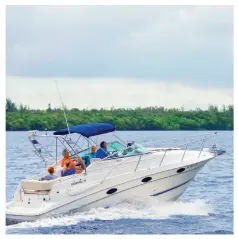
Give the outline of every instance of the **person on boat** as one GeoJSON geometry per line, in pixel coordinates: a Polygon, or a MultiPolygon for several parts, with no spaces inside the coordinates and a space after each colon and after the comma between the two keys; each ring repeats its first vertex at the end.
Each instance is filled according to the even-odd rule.
{"type": "Polygon", "coordinates": [[[70,158],[69,153],[70,152],[66,149],[64,149],[62,153],[64,157],[60,162],[62,168],[63,167],[64,167],[66,161],[69,162],[70,162],[70,168],[76,169],[76,167],[74,161],[70,158]]]}
{"type": "Polygon", "coordinates": [[[77,158],[73,160],[76,167],[75,170],[76,170],[76,174],[78,174],[84,171],[86,167],[84,160],[80,157],[77,158]]]}
{"type": "Polygon", "coordinates": [[[89,154],[90,158],[96,158],[96,154],[97,148],[95,145],[92,145],[91,148],[91,153],[89,154]]]}
{"type": "Polygon", "coordinates": [[[50,167],[49,166],[47,170],[49,174],[47,175],[46,175],[39,180],[41,181],[48,180],[52,180],[57,178],[58,177],[54,175],[54,168],[55,167],[51,166],[50,167]]]}
{"type": "Polygon", "coordinates": [[[90,165],[91,161],[92,158],[96,158],[96,150],[97,150],[96,146],[92,145],[91,148],[90,152],[91,150],[91,152],[86,154],[83,156],[82,157],[83,161],[84,160],[86,167],[88,167],[90,165]]]}
{"type": "Polygon", "coordinates": [[[75,168],[71,168],[70,165],[71,164],[70,161],[65,161],[65,163],[62,171],[61,172],[61,177],[63,177],[75,174],[76,173],[76,169],[75,168]]]}
{"type": "Polygon", "coordinates": [[[104,141],[103,140],[100,144],[100,148],[97,150],[96,154],[96,158],[100,158],[102,159],[110,155],[110,154],[107,150],[107,143],[104,141]]]}
{"type": "Polygon", "coordinates": [[[127,143],[127,147],[123,150],[122,154],[125,155],[126,155],[131,152],[133,151],[133,147],[131,146],[134,144],[130,143],[127,143]]]}

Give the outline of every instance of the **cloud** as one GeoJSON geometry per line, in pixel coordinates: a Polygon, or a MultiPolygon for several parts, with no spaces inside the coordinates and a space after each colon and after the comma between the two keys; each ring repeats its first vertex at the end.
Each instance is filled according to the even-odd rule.
{"type": "Polygon", "coordinates": [[[32,108],[46,109],[49,102],[54,107],[60,107],[60,101],[56,86],[54,81],[57,80],[60,91],[64,102],[68,108],[109,108],[113,107],[132,108],[138,107],[163,106],[169,108],[177,108],[194,109],[198,107],[205,109],[211,104],[220,106],[224,105],[233,104],[233,94],[232,90],[228,88],[215,89],[206,88],[190,87],[180,83],[168,83],[164,81],[156,81],[136,80],[132,78],[99,78],[95,79],[81,78],[34,78],[7,77],[7,97],[11,98],[14,102],[21,103],[28,105],[32,108]]]}
{"type": "Polygon", "coordinates": [[[225,6],[88,6],[7,6],[7,74],[13,76],[48,77],[94,77],[164,79],[170,82],[179,82],[202,87],[211,87],[215,85],[219,87],[232,87],[233,69],[233,16],[232,7],[225,6]]]}

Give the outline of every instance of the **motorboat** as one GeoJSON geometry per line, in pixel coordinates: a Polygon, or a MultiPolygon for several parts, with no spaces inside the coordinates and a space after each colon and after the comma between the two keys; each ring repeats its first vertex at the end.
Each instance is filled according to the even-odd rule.
{"type": "Polygon", "coordinates": [[[60,215],[83,211],[98,207],[110,207],[129,197],[137,197],[148,196],[155,197],[160,201],[176,200],[183,194],[195,177],[205,164],[215,157],[223,154],[226,150],[221,150],[216,147],[215,140],[217,133],[208,134],[198,139],[184,143],[178,147],[156,147],[158,148],[145,147],[133,141],[129,143],[122,140],[116,134],[114,125],[106,123],[93,123],[74,126],[51,133],[47,132],[30,131],[28,137],[36,153],[45,163],[46,169],[49,164],[54,166],[56,179],[43,181],[38,180],[47,174],[47,169],[38,175],[25,179],[20,182],[16,190],[12,201],[7,203],[6,208],[6,216],[7,224],[40,219],[48,217],[56,217],[60,215]],[[104,158],[90,158],[90,164],[79,174],[75,174],[64,177],[61,177],[61,167],[59,159],[62,158],[61,149],[66,148],[70,153],[70,158],[81,157],[84,155],[89,155],[91,145],[99,147],[94,138],[100,136],[104,136],[104,134],[113,134],[113,140],[108,142],[107,147],[108,156],[104,158]],[[50,141],[50,146],[48,150],[45,145],[39,141],[42,140],[46,143],[50,141]],[[213,140],[210,148],[205,148],[206,144],[209,140],[213,140]],[[82,143],[79,143],[81,139],[85,140],[84,149],[82,143]],[[77,139],[72,139],[73,135],[77,139]]]}

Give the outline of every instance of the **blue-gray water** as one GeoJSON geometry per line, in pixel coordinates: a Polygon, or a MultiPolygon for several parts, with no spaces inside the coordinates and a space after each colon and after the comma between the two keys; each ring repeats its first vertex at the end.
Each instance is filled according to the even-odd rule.
{"type": "MultiPolygon", "coordinates": [[[[90,211],[62,217],[55,219],[50,218],[32,222],[25,222],[18,224],[7,226],[6,230],[8,234],[118,234],[233,234],[233,132],[229,131],[218,132],[217,144],[227,149],[228,154],[223,155],[209,162],[199,173],[195,178],[190,186],[180,198],[175,202],[166,203],[162,205],[158,204],[155,198],[145,198],[131,199],[129,198],[118,205],[107,209],[101,208],[90,209],[90,211]]],[[[6,191],[7,201],[11,200],[18,183],[25,177],[41,172],[45,166],[33,152],[32,147],[28,140],[26,132],[7,132],[7,152],[6,191]]],[[[151,132],[146,131],[134,132],[127,131],[116,134],[125,140],[133,140],[142,144],[146,144],[151,147],[155,146],[164,146],[175,138],[182,139],[191,136],[204,134],[209,132],[175,131],[164,132],[156,131],[151,132]]]]}

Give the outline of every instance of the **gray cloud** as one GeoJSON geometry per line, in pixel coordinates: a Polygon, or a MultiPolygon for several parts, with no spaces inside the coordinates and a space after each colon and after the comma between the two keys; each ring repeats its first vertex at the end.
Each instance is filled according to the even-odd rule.
{"type": "Polygon", "coordinates": [[[50,77],[126,77],[148,79],[161,79],[169,81],[177,81],[202,86],[232,87],[233,77],[233,7],[182,6],[44,6],[7,6],[7,74],[13,76],[50,77]]]}

